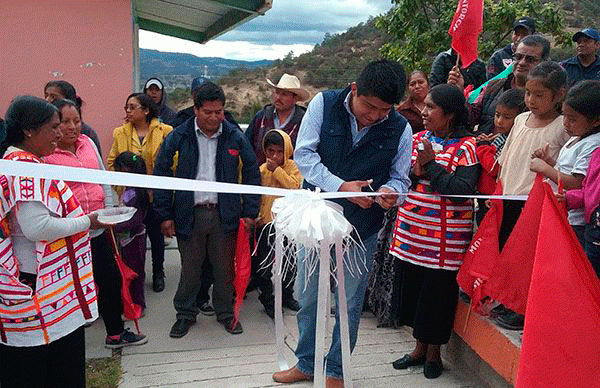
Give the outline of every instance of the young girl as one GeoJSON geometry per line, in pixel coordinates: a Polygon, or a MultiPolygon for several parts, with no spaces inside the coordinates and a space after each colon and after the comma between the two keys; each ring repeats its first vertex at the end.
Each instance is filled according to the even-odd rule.
{"type": "MultiPolygon", "coordinates": [[[[144,189],[126,187],[121,194],[120,201],[124,206],[135,207],[137,210],[132,218],[125,222],[117,224],[114,229],[119,235],[119,241],[121,246],[123,262],[139,275],[132,282],[130,287],[133,303],[140,305],[144,310],[146,306],[144,293],[145,273],[146,241],[146,233],[144,221],[149,204],[148,192],[144,189]]],[[[114,161],[114,165],[115,171],[143,174],[147,173],[146,166],[143,158],[129,151],[125,151],[117,156],[114,161]]]]}
{"type": "MultiPolygon", "coordinates": [[[[567,191],[565,196],[568,209],[582,209],[585,221],[584,242],[584,249],[596,272],[600,276],[600,165],[600,147],[591,153],[588,168],[580,188],[567,191]]],[[[573,134],[582,133],[588,134],[585,138],[596,136],[600,133],[600,91],[600,81],[582,81],[574,86],[569,92],[563,106],[565,118],[565,124],[573,134]]]]}
{"type": "MultiPolygon", "coordinates": [[[[588,168],[591,156],[594,150],[600,146],[600,125],[596,111],[600,111],[600,107],[596,106],[600,96],[598,81],[592,82],[581,82],[570,89],[563,104],[564,124],[568,134],[572,137],[562,148],[555,162],[547,153],[546,146],[535,151],[530,168],[533,172],[539,172],[557,185],[560,180],[566,190],[575,189],[580,189],[588,168]]],[[[580,243],[584,246],[584,233],[586,221],[583,208],[569,210],[568,221],[575,231],[580,243]]]]}
{"type": "MultiPolygon", "coordinates": [[[[529,111],[517,116],[498,161],[500,165],[499,181],[502,185],[502,193],[508,195],[528,195],[534,183],[535,175],[529,168],[531,156],[538,148],[545,147],[547,157],[556,158],[560,150],[570,137],[563,126],[563,121],[558,109],[560,103],[564,97],[567,77],[565,71],[555,62],[548,61],[541,63],[530,71],[526,82],[525,103],[529,111]]],[[[499,235],[499,244],[502,249],[520,215],[525,201],[503,200],[503,217],[499,235]]],[[[510,311],[506,314],[501,314],[497,319],[497,323],[505,328],[518,330],[522,329],[524,321],[522,316],[510,311]]]]}
{"type": "MultiPolygon", "coordinates": [[[[477,156],[482,168],[482,172],[478,184],[478,192],[482,194],[490,194],[494,193],[497,177],[500,167],[497,161],[506,142],[506,140],[514,123],[516,116],[525,110],[524,91],[519,89],[511,89],[504,92],[499,96],[495,110],[494,125],[494,132],[491,134],[482,134],[477,137],[477,156]]],[[[487,211],[484,201],[479,200],[479,208],[476,217],[479,224],[487,211]]]]}

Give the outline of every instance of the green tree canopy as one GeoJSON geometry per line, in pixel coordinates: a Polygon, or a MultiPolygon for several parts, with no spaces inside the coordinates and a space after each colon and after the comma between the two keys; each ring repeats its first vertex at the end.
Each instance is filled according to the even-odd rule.
{"type": "MultiPolygon", "coordinates": [[[[451,39],[447,32],[453,17],[457,4],[457,0],[392,0],[396,4],[388,13],[376,18],[376,25],[390,36],[392,40],[382,46],[381,53],[386,57],[398,60],[409,70],[419,69],[428,71],[434,56],[450,47],[451,39]]],[[[479,57],[486,61],[494,51],[509,41],[513,23],[519,16],[530,16],[536,20],[537,31],[551,37],[559,45],[570,44],[570,35],[565,30],[564,13],[556,4],[539,0],[484,0],[483,30],[479,38],[479,57]]]]}

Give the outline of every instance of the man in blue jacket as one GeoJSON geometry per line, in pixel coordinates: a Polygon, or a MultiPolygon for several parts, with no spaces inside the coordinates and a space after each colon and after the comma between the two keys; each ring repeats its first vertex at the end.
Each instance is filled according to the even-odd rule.
{"type": "MultiPolygon", "coordinates": [[[[366,65],[357,81],[343,90],[331,90],[317,94],[310,103],[305,114],[298,134],[294,159],[305,180],[305,187],[311,188],[318,187],[327,192],[341,191],[358,192],[365,188],[387,193],[375,200],[371,197],[357,197],[338,201],[343,208],[345,216],[354,227],[363,242],[365,250],[350,255],[363,255],[368,269],[360,274],[351,274],[345,269],[345,287],[348,306],[348,320],[351,350],[356,342],[366,285],[379,230],[386,209],[397,203],[398,195],[406,193],[410,185],[409,172],[412,147],[412,130],[406,119],[396,112],[393,106],[401,101],[406,85],[406,77],[402,66],[396,62],[381,60],[366,65]]],[[[312,379],[315,360],[315,341],[318,283],[317,275],[304,279],[304,261],[299,258],[297,288],[303,290],[300,299],[301,308],[297,315],[299,338],[295,354],[299,363],[290,369],[275,373],[272,378],[277,382],[288,383],[312,379]]],[[[327,388],[343,387],[339,313],[336,311],[336,320],[329,352],[326,357],[327,388]]]]}
{"type": "MultiPolygon", "coordinates": [[[[167,236],[177,235],[181,264],[180,280],[174,300],[177,319],[170,332],[172,338],[182,338],[195,322],[199,309],[196,303],[196,297],[200,288],[200,275],[203,262],[206,257],[211,261],[214,276],[213,301],[218,321],[232,334],[240,334],[243,330],[240,322],[234,325],[233,312],[234,251],[239,220],[243,219],[245,226],[249,229],[259,212],[260,195],[248,195],[183,191],[154,190],[154,205],[159,217],[162,232],[167,236]]],[[[176,177],[206,181],[238,183],[238,168],[241,164],[242,184],[260,185],[260,175],[255,156],[250,145],[240,130],[224,118],[225,95],[222,88],[207,80],[199,89],[194,99],[195,116],[174,129],[164,140],[155,163],[154,175],[173,176],[172,166],[177,153],[176,177]]]]}
{"type": "Polygon", "coordinates": [[[592,28],[586,28],[574,34],[572,39],[577,45],[577,55],[560,63],[567,73],[568,79],[568,86],[570,87],[582,80],[600,80],[600,58],[597,53],[600,48],[600,35],[596,29],[592,28]]]}

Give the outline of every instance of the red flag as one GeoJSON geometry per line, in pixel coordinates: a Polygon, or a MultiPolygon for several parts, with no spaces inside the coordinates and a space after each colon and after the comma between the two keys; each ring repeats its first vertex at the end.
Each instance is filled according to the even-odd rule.
{"type": "Polygon", "coordinates": [[[488,295],[500,302],[510,309],[524,315],[536,248],[537,235],[540,222],[541,211],[546,183],[543,182],[543,178],[539,173],[538,175],[521,214],[505,244],[491,275],[489,281],[488,295]]]}
{"type": "Polygon", "coordinates": [[[457,8],[448,32],[452,37],[452,42],[451,46],[460,56],[463,68],[467,67],[478,58],[478,34],[482,31],[483,19],[483,0],[458,0],[457,8]]]}
{"type": "Polygon", "coordinates": [[[235,268],[235,273],[234,286],[236,298],[234,309],[234,315],[235,321],[232,326],[234,328],[239,320],[239,314],[241,306],[243,302],[251,271],[250,233],[246,229],[243,220],[240,218],[236,243],[234,266],[235,268]]]}
{"type": "Polygon", "coordinates": [[[122,282],[121,294],[123,306],[123,314],[126,319],[134,321],[138,334],[140,334],[139,322],[138,321],[142,314],[142,307],[133,302],[130,291],[131,282],[139,275],[123,262],[114,232],[112,227],[108,229],[108,233],[111,244],[111,247],[118,267],[121,274],[122,282]]]}
{"type": "Polygon", "coordinates": [[[526,312],[526,317],[516,387],[521,388],[554,387],[552,388],[600,387],[600,282],[566,219],[549,186],[545,185],[536,250],[526,312]]]}
{"type": "MultiPolygon", "coordinates": [[[[457,281],[460,287],[471,297],[473,307],[479,314],[486,314],[482,309],[482,304],[483,300],[487,294],[487,283],[500,255],[499,246],[499,232],[502,221],[503,209],[501,200],[492,200],[492,206],[485,216],[472,240],[470,245],[465,254],[463,262],[457,276],[457,281]]],[[[498,182],[495,194],[501,192],[501,186],[498,182]]]]}

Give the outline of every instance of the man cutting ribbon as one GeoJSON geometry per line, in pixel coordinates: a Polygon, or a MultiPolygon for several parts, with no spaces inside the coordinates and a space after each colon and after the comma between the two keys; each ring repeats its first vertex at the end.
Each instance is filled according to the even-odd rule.
{"type": "MultiPolygon", "coordinates": [[[[406,193],[410,184],[409,173],[412,129],[406,120],[391,108],[403,97],[406,79],[402,66],[397,62],[382,60],[368,64],[357,80],[343,90],[331,90],[317,94],[309,105],[298,134],[294,159],[305,179],[305,187],[310,188],[318,187],[327,192],[344,191],[358,192],[371,185],[374,190],[387,193],[375,200],[370,197],[356,197],[336,201],[344,208],[344,215],[354,227],[364,244],[365,251],[359,254],[364,256],[367,270],[371,269],[372,257],[376,241],[376,234],[381,224],[385,209],[397,203],[399,193],[406,193]]],[[[273,378],[276,382],[289,383],[312,379],[315,367],[315,352],[315,342],[318,283],[318,270],[306,279],[298,275],[297,282],[301,291],[301,309],[298,313],[299,342],[295,353],[299,363],[290,369],[274,373],[273,378]]],[[[348,309],[348,322],[350,337],[350,350],[355,346],[363,302],[368,271],[344,275],[348,309]]],[[[342,353],[339,306],[336,306],[336,320],[330,349],[326,357],[326,387],[343,387],[342,353]]],[[[298,259],[299,274],[303,273],[303,260],[298,259]]]]}

